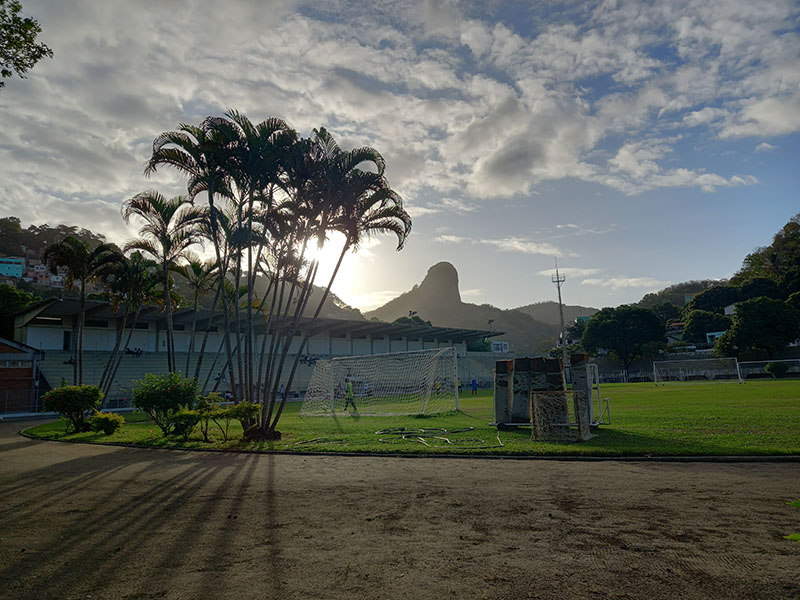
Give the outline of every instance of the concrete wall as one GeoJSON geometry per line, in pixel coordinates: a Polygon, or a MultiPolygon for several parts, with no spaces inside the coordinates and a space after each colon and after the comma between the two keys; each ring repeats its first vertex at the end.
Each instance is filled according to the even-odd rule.
{"type": "Polygon", "coordinates": [[[64,329],[60,327],[34,326],[27,327],[26,339],[21,341],[32,347],[43,350],[63,350],[63,333],[64,329]]]}

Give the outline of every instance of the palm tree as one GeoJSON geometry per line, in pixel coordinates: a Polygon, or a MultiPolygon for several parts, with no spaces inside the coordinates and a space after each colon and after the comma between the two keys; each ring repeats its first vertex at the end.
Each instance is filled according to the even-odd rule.
{"type": "MultiPolygon", "coordinates": [[[[166,164],[187,175],[189,198],[206,191],[208,200],[206,236],[213,244],[218,265],[216,298],[222,298],[226,369],[233,387],[234,399],[260,399],[262,385],[265,393],[257,436],[263,439],[281,436],[275,429],[284,404],[275,411],[278,387],[290,347],[312,295],[319,266],[318,258],[308,258],[313,243],[321,249],[331,232],[341,232],[345,238],[337,267],[313,313],[318,318],[346,252],[357,249],[365,236],[380,232],[396,233],[400,250],[412,225],[399,197],[384,179],[385,161],[373,148],[359,148],[344,152],[325,129],[315,130],[313,137],[300,139],[282,120],[270,119],[256,125],[234,110],[222,117],[205,119],[200,126],[181,125],[178,130],[157,136],[145,173],[149,174],[166,164]],[[259,354],[254,347],[254,318],[259,312],[264,318],[264,335],[259,354]],[[267,277],[266,291],[258,304],[253,291],[259,274],[267,277]],[[227,290],[244,290],[248,300],[240,304],[239,294],[229,295],[227,290]]],[[[298,361],[296,356],[289,380],[293,377],[298,361]]],[[[301,343],[300,353],[308,340],[308,332],[301,343]]]]}
{"type": "Polygon", "coordinates": [[[117,334],[114,348],[108,360],[99,384],[105,395],[107,395],[131,340],[142,306],[155,299],[155,290],[158,280],[156,263],[143,257],[140,252],[134,252],[128,257],[123,256],[122,260],[105,270],[104,276],[109,288],[109,295],[112,302],[112,309],[117,312],[120,306],[125,307],[117,334]],[[132,311],[133,313],[124,347],[121,348],[126,324],[129,320],[132,311]]]}
{"type": "Polygon", "coordinates": [[[126,224],[135,214],[147,222],[138,230],[142,238],[128,242],[125,247],[126,251],[133,249],[139,250],[153,257],[157,263],[161,273],[167,326],[167,355],[169,372],[176,372],[172,307],[170,271],[176,267],[178,262],[185,254],[188,248],[200,241],[197,226],[204,216],[201,210],[192,206],[190,200],[183,195],[167,199],[159,193],[151,190],[143,192],[124,202],[121,211],[126,224]]]}
{"type": "MultiPolygon", "coordinates": [[[[328,216],[322,216],[319,224],[318,243],[320,247],[325,240],[319,236],[331,230],[344,234],[345,240],[335,267],[313,315],[312,320],[318,317],[331,289],[345,255],[350,250],[357,251],[363,239],[377,233],[394,233],[398,240],[397,251],[402,249],[411,229],[411,218],[403,208],[400,196],[391,188],[384,177],[385,161],[377,150],[367,147],[355,149],[347,152],[342,151],[331,135],[324,128],[315,131],[317,141],[323,152],[323,168],[315,179],[323,214],[327,211],[328,216]],[[363,163],[371,163],[376,171],[360,169],[363,163]]],[[[273,381],[272,401],[263,424],[270,433],[275,430],[285,404],[283,398],[273,419],[272,412],[278,389],[278,380],[273,381]]],[[[309,330],[304,336],[297,353],[289,376],[288,385],[291,386],[299,361],[310,336],[309,330]]],[[[297,314],[302,314],[313,290],[309,289],[297,314]]],[[[278,369],[280,373],[288,349],[286,345],[278,369]]]]}
{"type": "Polygon", "coordinates": [[[85,319],[87,287],[102,271],[107,266],[120,261],[122,255],[116,247],[110,244],[101,244],[92,250],[87,244],[69,235],[62,241],[47,247],[43,255],[43,261],[49,264],[51,272],[55,275],[58,267],[64,267],[67,272],[67,289],[71,289],[76,282],[80,289],[80,307],[77,324],[74,329],[75,333],[73,344],[73,383],[79,385],[83,383],[83,335],[85,319]]]}
{"type": "MultiPolygon", "coordinates": [[[[213,260],[204,262],[194,255],[186,255],[187,263],[177,266],[175,271],[184,277],[193,292],[193,317],[189,345],[186,358],[185,373],[188,377],[191,357],[194,351],[195,338],[197,322],[197,315],[200,297],[212,289],[216,278],[217,263],[213,260]]],[[[198,363],[202,361],[202,353],[198,358],[198,363]]],[[[209,327],[211,322],[210,318],[209,327]]]]}

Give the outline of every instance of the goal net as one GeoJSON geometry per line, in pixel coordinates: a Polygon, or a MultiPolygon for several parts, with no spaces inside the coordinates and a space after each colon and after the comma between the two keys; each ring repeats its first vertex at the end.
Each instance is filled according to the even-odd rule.
{"type": "Polygon", "coordinates": [[[708,359],[653,361],[653,380],[656,385],[661,385],[671,382],[711,382],[734,381],[743,383],[739,364],[735,358],[712,358],[708,359]]]}
{"type": "Polygon", "coordinates": [[[317,361],[300,412],[301,416],[328,416],[348,410],[363,416],[395,416],[440,413],[458,409],[456,353],[454,347],[437,349],[373,355],[349,356],[317,361]]]}
{"type": "Polygon", "coordinates": [[[531,391],[530,408],[532,432],[531,436],[534,441],[588,441],[592,436],[590,432],[591,418],[591,397],[588,391],[531,391]]]}
{"type": "Polygon", "coordinates": [[[776,363],[785,364],[786,372],[781,376],[786,377],[800,377],[800,359],[781,359],[777,360],[749,361],[740,362],[739,365],[742,376],[746,379],[751,378],[772,378],[773,376],[767,369],[767,365],[776,363]]]}

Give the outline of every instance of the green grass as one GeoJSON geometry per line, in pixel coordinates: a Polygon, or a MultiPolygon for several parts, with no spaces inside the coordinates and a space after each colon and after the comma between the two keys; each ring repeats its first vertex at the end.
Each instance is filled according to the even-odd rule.
{"type": "Polygon", "coordinates": [[[742,455],[800,455],[800,380],[750,382],[744,385],[732,383],[712,384],[676,384],[657,388],[650,384],[619,384],[601,386],[602,396],[610,398],[612,424],[600,427],[591,441],[580,443],[547,443],[531,441],[529,427],[500,432],[501,447],[498,442],[496,429],[488,426],[491,416],[491,392],[484,391],[474,398],[468,396],[461,398],[461,412],[425,417],[360,417],[351,415],[331,417],[299,417],[300,403],[288,403],[280,423],[283,440],[271,443],[245,443],[240,441],[241,430],[237,423],[232,425],[231,441],[224,443],[215,429],[213,444],[204,444],[197,432],[187,443],[175,437],[164,438],[156,426],[137,414],[126,415],[126,425],[111,437],[96,433],[66,434],[63,422],[44,424],[27,430],[28,434],[42,438],[99,443],[139,444],[154,447],[259,450],[425,454],[631,456],[742,455]],[[474,426],[472,431],[444,436],[451,440],[452,445],[441,439],[424,438],[428,446],[416,440],[398,440],[388,436],[394,443],[382,443],[375,431],[398,427],[456,429],[474,426]]]}

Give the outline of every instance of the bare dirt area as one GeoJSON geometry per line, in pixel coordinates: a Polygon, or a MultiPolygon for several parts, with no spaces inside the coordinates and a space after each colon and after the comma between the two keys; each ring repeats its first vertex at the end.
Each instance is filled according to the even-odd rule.
{"type": "Polygon", "coordinates": [[[4,423],[0,427],[0,597],[7,599],[166,599],[513,598],[759,598],[800,598],[800,546],[781,537],[800,530],[800,513],[784,502],[800,497],[800,463],[724,464],[461,459],[422,459],[228,454],[134,449],[35,441],[16,435],[26,424],[4,423]]]}

